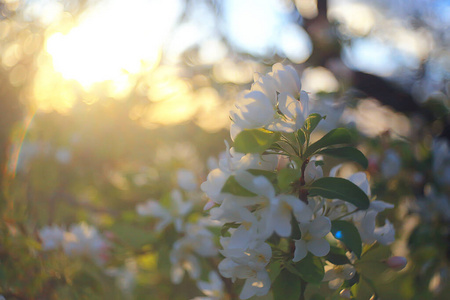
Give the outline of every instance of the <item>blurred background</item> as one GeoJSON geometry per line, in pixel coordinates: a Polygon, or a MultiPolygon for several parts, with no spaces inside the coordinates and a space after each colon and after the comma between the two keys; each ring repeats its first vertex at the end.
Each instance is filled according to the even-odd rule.
{"type": "MultiPolygon", "coordinates": [[[[301,77],[303,89],[310,93],[315,111],[328,116],[321,128],[325,131],[341,125],[360,133],[362,148],[372,163],[369,173],[376,182],[375,193],[394,204],[405,202],[404,209],[389,216],[399,225],[405,216],[414,216],[408,228],[399,229],[405,242],[397,248],[402,255],[417,250],[417,267],[410,269],[400,280],[399,299],[429,299],[442,294],[448,277],[448,198],[444,198],[444,215],[427,219],[417,211],[415,201],[429,196],[432,183],[433,139],[450,139],[449,115],[450,75],[450,2],[446,0],[230,0],[223,1],[207,0],[69,0],[2,0],[0,6],[0,171],[3,242],[0,246],[0,255],[3,259],[0,269],[1,293],[19,299],[50,299],[43,287],[54,286],[55,276],[40,268],[29,257],[33,251],[36,230],[45,225],[67,225],[85,220],[124,239],[126,246],[116,254],[117,265],[121,265],[149,240],[146,232],[127,241],[129,228],[148,228],[152,227],[135,220],[135,205],[149,198],[161,199],[176,181],[175,170],[182,168],[192,170],[200,184],[208,173],[208,157],[215,157],[225,149],[224,140],[229,140],[229,112],[238,93],[250,87],[255,72],[266,73],[276,61],[295,66],[301,77]],[[417,226],[425,219],[431,220],[425,229],[417,226]],[[418,227],[417,241],[411,239],[411,232],[418,227]],[[23,237],[19,243],[8,237],[23,237]]],[[[137,299],[150,292],[159,293],[159,299],[177,299],[168,288],[157,287],[162,281],[155,269],[155,258],[146,256],[138,262],[139,274],[134,295],[137,299]]],[[[71,291],[61,288],[59,296],[74,297],[71,291]]],[[[448,186],[445,182],[437,191],[448,196],[448,186]]]]}

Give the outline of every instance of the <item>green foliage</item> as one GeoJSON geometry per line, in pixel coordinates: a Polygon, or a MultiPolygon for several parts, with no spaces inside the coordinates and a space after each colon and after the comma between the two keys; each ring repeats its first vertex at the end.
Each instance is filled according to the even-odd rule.
{"type": "Polygon", "coordinates": [[[300,282],[300,278],[296,276],[292,276],[292,272],[287,269],[283,269],[280,273],[276,278],[272,285],[274,300],[298,300],[302,289],[300,282]]]}
{"type": "Polygon", "coordinates": [[[287,263],[285,266],[288,271],[300,277],[305,281],[309,283],[317,284],[321,282],[324,276],[324,268],[323,263],[321,258],[315,256],[308,252],[307,256],[298,262],[294,263],[287,263]]]}
{"type": "Polygon", "coordinates": [[[341,241],[345,244],[347,248],[354,252],[357,257],[360,258],[362,253],[362,243],[360,235],[356,227],[352,223],[345,221],[340,220],[332,221],[332,226],[331,231],[335,238],[341,241]]]}
{"type": "Polygon", "coordinates": [[[263,176],[267,178],[270,182],[275,182],[277,178],[277,174],[274,172],[265,170],[251,169],[247,169],[249,170],[245,170],[255,176],[263,176]]]}
{"type": "Polygon", "coordinates": [[[311,113],[305,121],[303,128],[309,133],[311,133],[317,126],[321,120],[326,118],[326,116],[321,116],[320,114],[314,113],[312,115],[311,113]]]}
{"type": "Polygon", "coordinates": [[[286,168],[281,170],[280,170],[277,175],[278,186],[279,186],[281,190],[285,190],[289,188],[292,183],[293,182],[299,179],[301,175],[298,169],[286,168]]]}
{"type": "Polygon", "coordinates": [[[278,138],[280,134],[276,132],[272,132],[262,129],[246,129],[239,133],[236,137],[234,142],[234,146],[237,152],[244,153],[261,153],[270,147],[278,138]]]}
{"type": "Polygon", "coordinates": [[[327,147],[340,144],[347,144],[353,142],[353,137],[347,129],[341,128],[336,128],[327,133],[327,134],[317,141],[309,146],[304,153],[304,157],[306,158],[311,156],[321,149],[327,147]]]}
{"type": "Polygon", "coordinates": [[[341,159],[355,162],[359,164],[365,169],[367,169],[368,165],[368,161],[364,154],[362,152],[355,148],[351,147],[343,147],[339,148],[329,148],[320,150],[315,153],[322,155],[326,155],[335,157],[341,159]]]}
{"type": "Polygon", "coordinates": [[[328,261],[336,265],[338,265],[351,264],[351,263],[345,254],[345,250],[342,249],[338,247],[332,246],[331,245],[330,251],[325,257],[328,261]]]}
{"type": "Polygon", "coordinates": [[[346,179],[334,177],[324,177],[316,180],[309,186],[307,187],[310,196],[321,196],[330,199],[339,199],[351,203],[360,209],[366,210],[370,205],[370,201],[367,195],[360,188],[350,181],[346,179]]]}

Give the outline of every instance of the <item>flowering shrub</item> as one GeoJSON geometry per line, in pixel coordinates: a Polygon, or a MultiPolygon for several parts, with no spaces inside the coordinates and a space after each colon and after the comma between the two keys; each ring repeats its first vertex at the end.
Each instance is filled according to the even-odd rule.
{"type": "MultiPolygon", "coordinates": [[[[135,173],[126,174],[110,171],[107,177],[116,188],[116,195],[127,190],[126,198],[139,200],[113,202],[110,210],[100,209],[88,201],[79,204],[95,212],[66,219],[43,218],[52,226],[28,227],[7,218],[1,228],[3,233],[0,255],[7,258],[0,268],[1,292],[6,297],[55,299],[84,297],[142,299],[150,294],[159,299],[338,299],[396,298],[400,293],[385,289],[385,278],[393,281],[393,285],[411,283],[423,278],[423,283],[414,288],[425,297],[437,295],[444,290],[446,278],[444,228],[449,219],[448,184],[449,172],[448,143],[436,139],[422,158],[417,158],[407,142],[362,138],[354,128],[341,128],[336,125],[336,116],[330,117],[320,107],[321,103],[302,90],[299,76],[293,67],[275,64],[267,75],[257,74],[250,90],[243,91],[231,113],[232,124],[230,130],[232,144],[225,142],[225,151],[216,159],[208,159],[209,174],[205,174],[194,148],[183,146],[155,151],[155,165],[166,173],[140,167],[135,173]],[[4,270],[28,270],[32,276],[26,278],[19,272],[8,272],[4,270]],[[406,201],[414,195],[422,186],[424,194],[414,200],[406,201]],[[20,291],[23,282],[30,288],[25,292],[20,291]],[[423,268],[410,268],[412,263],[423,268]]],[[[73,202],[75,198],[65,194],[66,187],[62,185],[57,192],[52,192],[73,202]]],[[[64,170],[78,154],[74,153],[69,160],[58,160],[64,170]]],[[[342,114],[340,107],[335,113],[342,114]]]]}
{"type": "Polygon", "coordinates": [[[359,150],[348,145],[354,143],[351,132],[343,128],[333,129],[315,142],[311,142],[311,137],[318,124],[327,117],[316,113],[309,114],[310,101],[307,93],[302,91],[299,77],[292,67],[275,64],[269,74],[256,76],[255,84],[236,101],[236,107],[231,114],[233,122],[231,129],[234,147],[227,149],[225,158],[220,161],[219,167],[211,171],[201,188],[217,206],[210,210],[211,219],[223,222],[221,241],[222,248],[221,253],[224,257],[218,267],[220,274],[226,278],[246,280],[239,297],[243,299],[267,294],[272,286],[274,299],[303,298],[307,283],[316,284],[328,280],[331,288],[337,288],[346,282],[346,288],[358,283],[358,276],[354,267],[367,249],[376,242],[387,245],[393,242],[395,234],[392,224],[386,219],[384,226],[377,227],[376,218],[378,214],[392,205],[372,197],[368,180],[363,172],[358,172],[347,178],[337,177],[339,165],[330,170],[328,176],[324,176],[324,167],[330,168],[325,160],[329,156],[358,163],[363,168],[367,168],[368,161],[359,150]],[[328,267],[325,276],[324,264],[328,267]]]}

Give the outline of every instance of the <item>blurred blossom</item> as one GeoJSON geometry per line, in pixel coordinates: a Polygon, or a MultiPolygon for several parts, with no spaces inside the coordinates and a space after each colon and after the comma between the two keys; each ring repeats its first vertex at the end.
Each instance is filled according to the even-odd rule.
{"type": "Polygon", "coordinates": [[[224,293],[224,283],[223,281],[217,273],[213,271],[211,271],[208,276],[209,282],[202,281],[198,281],[197,284],[198,288],[208,297],[197,297],[191,300],[219,300],[224,299],[225,294],[224,293]]]}
{"type": "Polygon", "coordinates": [[[401,168],[401,159],[397,152],[395,150],[391,149],[387,149],[385,152],[385,156],[382,162],[381,163],[381,171],[386,179],[388,179],[398,174],[401,168]]]}
{"type": "Polygon", "coordinates": [[[374,8],[369,5],[365,3],[350,1],[342,1],[330,0],[329,3],[328,18],[333,21],[337,21],[342,25],[338,28],[348,35],[363,36],[369,33],[372,28],[375,24],[376,20],[376,12],[374,8]]]}
{"type": "Polygon", "coordinates": [[[40,238],[42,241],[42,250],[45,250],[44,251],[57,249],[62,246],[62,245],[64,238],[64,233],[65,231],[61,228],[55,225],[51,226],[46,226],[39,230],[39,234],[40,238]]]}
{"type": "Polygon", "coordinates": [[[184,201],[182,193],[178,190],[172,190],[171,194],[170,203],[170,207],[167,208],[162,206],[159,202],[152,200],[147,201],[146,203],[137,205],[136,208],[137,213],[142,216],[149,216],[154,217],[160,219],[155,229],[158,232],[162,231],[169,225],[173,222],[175,229],[179,232],[184,231],[185,224],[184,223],[186,215],[192,211],[193,203],[189,200],[184,201]]]}
{"type": "Polygon", "coordinates": [[[324,281],[328,281],[328,284],[329,288],[333,289],[337,289],[338,288],[343,284],[345,280],[349,280],[353,278],[356,273],[355,269],[352,265],[348,264],[340,265],[327,264],[325,267],[325,274],[323,280],[324,281]]]}
{"type": "Polygon", "coordinates": [[[70,162],[72,157],[71,151],[69,149],[65,148],[60,148],[56,150],[55,156],[58,161],[63,164],[66,164],[70,162]]]}
{"type": "Polygon", "coordinates": [[[385,262],[387,266],[393,269],[398,271],[404,269],[407,263],[407,259],[405,257],[399,256],[393,256],[389,258],[385,262]]]}
{"type": "Polygon", "coordinates": [[[131,258],[126,260],[125,265],[121,268],[109,268],[105,271],[107,275],[115,277],[118,285],[122,291],[126,294],[130,296],[135,285],[136,280],[136,276],[138,272],[138,268],[137,264],[135,260],[131,258]]]}
{"type": "Polygon", "coordinates": [[[97,230],[96,228],[85,223],[81,223],[79,224],[71,226],[69,231],[64,234],[63,248],[66,254],[70,256],[86,256],[91,258],[100,265],[104,264],[108,260],[109,244],[103,238],[97,230]]]}
{"type": "Polygon", "coordinates": [[[445,186],[450,184],[450,145],[448,140],[442,139],[435,139],[433,142],[432,153],[433,151],[433,170],[436,181],[445,186]]]}
{"type": "Polygon", "coordinates": [[[440,193],[429,184],[424,187],[424,197],[419,197],[413,205],[413,210],[421,216],[424,220],[429,221],[433,220],[436,218],[440,218],[447,222],[450,221],[450,198],[445,194],[440,193]]]}
{"type": "Polygon", "coordinates": [[[185,169],[179,169],[177,172],[177,182],[179,187],[185,190],[190,191],[197,189],[198,186],[197,181],[195,175],[192,171],[185,169]]]}
{"type": "Polygon", "coordinates": [[[72,225],[69,231],[66,231],[56,225],[43,227],[39,232],[39,235],[42,241],[42,250],[46,251],[58,249],[61,245],[65,253],[69,256],[85,256],[90,258],[100,265],[104,264],[108,258],[109,253],[109,244],[99,233],[96,228],[85,223],[79,223],[81,224],[72,225]]]}
{"type": "Polygon", "coordinates": [[[302,16],[302,17],[310,19],[315,18],[318,14],[317,4],[317,0],[295,0],[295,5],[297,9],[302,16]]]}
{"type": "Polygon", "coordinates": [[[317,67],[313,68],[309,67],[311,68],[306,68],[303,72],[301,80],[303,85],[302,88],[306,91],[312,93],[317,93],[322,92],[329,93],[338,91],[339,87],[339,83],[333,74],[327,69],[323,67],[317,67]]]}
{"type": "Polygon", "coordinates": [[[374,137],[384,132],[389,131],[398,136],[409,136],[411,127],[409,120],[405,115],[395,112],[386,106],[383,106],[374,100],[365,100],[360,102],[354,110],[347,109],[344,113],[343,119],[349,123],[353,121],[360,132],[370,137],[374,137]]]}

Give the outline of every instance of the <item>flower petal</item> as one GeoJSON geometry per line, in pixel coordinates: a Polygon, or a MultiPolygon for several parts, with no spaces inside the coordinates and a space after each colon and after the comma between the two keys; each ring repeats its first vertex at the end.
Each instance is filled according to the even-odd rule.
{"type": "Polygon", "coordinates": [[[309,241],[307,244],[307,249],[313,254],[320,257],[324,256],[328,254],[330,250],[330,244],[324,239],[316,239],[309,241]]]}
{"type": "Polygon", "coordinates": [[[320,216],[318,217],[312,221],[310,226],[309,231],[312,236],[316,238],[321,238],[328,234],[330,232],[331,228],[331,223],[330,219],[324,216],[320,216]]]}
{"type": "Polygon", "coordinates": [[[307,254],[307,245],[305,241],[301,240],[296,240],[295,243],[295,249],[293,261],[296,262],[302,260],[307,254]]]}

